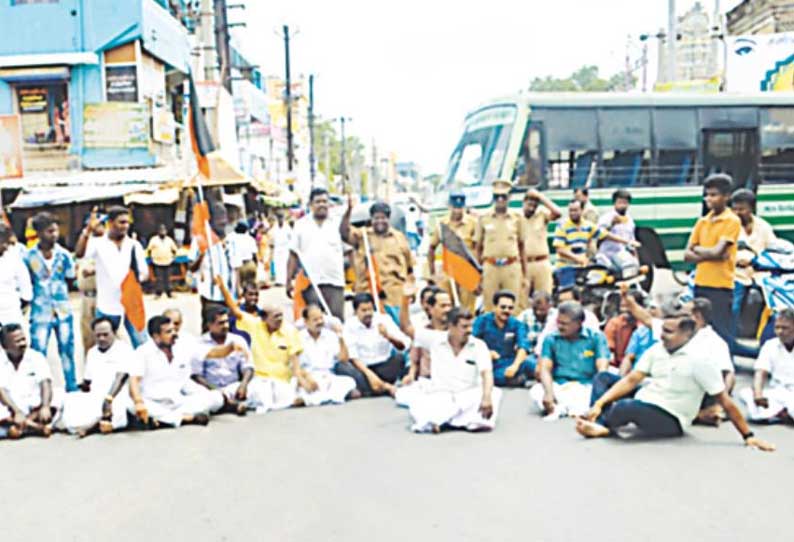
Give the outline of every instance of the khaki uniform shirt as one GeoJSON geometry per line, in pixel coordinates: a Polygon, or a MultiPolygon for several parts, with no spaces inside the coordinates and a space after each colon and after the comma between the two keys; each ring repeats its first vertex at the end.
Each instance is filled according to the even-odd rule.
{"type": "Polygon", "coordinates": [[[522,215],[522,219],[524,227],[524,246],[526,257],[550,256],[548,244],[548,225],[551,220],[551,214],[549,210],[544,207],[538,207],[529,219],[522,215]]]}
{"type": "Polygon", "coordinates": [[[474,240],[477,228],[477,220],[474,216],[464,213],[461,221],[453,222],[450,216],[448,215],[440,219],[438,225],[433,231],[430,242],[431,245],[441,245],[441,224],[447,225],[457,236],[461,238],[469,249],[473,251],[474,247],[474,240]]]}
{"type": "MultiPolygon", "coordinates": [[[[402,233],[390,227],[385,235],[377,235],[371,227],[367,227],[366,231],[372,256],[378,271],[381,285],[388,298],[387,304],[398,305],[400,301],[401,291],[409,273],[415,266],[415,260],[405,237],[402,233]]],[[[366,255],[363,238],[364,228],[351,228],[351,244],[356,247],[354,254],[354,264],[356,272],[356,278],[354,290],[358,292],[369,292],[369,276],[366,264],[366,255]]]]}
{"type": "Polygon", "coordinates": [[[483,242],[482,258],[519,258],[518,241],[523,238],[523,224],[521,216],[510,211],[503,215],[499,215],[492,211],[488,214],[481,216],[479,222],[475,237],[475,242],[483,242]]]}

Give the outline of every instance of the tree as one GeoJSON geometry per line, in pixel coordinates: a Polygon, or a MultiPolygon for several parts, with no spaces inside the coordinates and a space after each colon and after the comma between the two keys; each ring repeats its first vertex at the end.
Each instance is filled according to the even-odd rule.
{"type": "MultiPolygon", "coordinates": [[[[581,67],[566,78],[558,78],[550,76],[534,78],[530,83],[529,90],[535,92],[607,92],[627,90],[625,74],[621,73],[616,74],[607,79],[599,77],[599,68],[594,65],[587,65],[581,67]]],[[[634,86],[635,78],[632,74],[630,81],[630,88],[634,86]]]]}
{"type": "MultiPolygon", "coordinates": [[[[332,120],[318,120],[315,125],[315,140],[317,147],[317,157],[318,169],[329,181],[329,187],[333,187],[333,179],[341,174],[341,140],[337,131],[337,123],[332,120]]],[[[358,137],[346,135],[345,148],[345,157],[346,173],[352,187],[357,188],[360,184],[359,175],[365,163],[364,145],[358,137]]]]}

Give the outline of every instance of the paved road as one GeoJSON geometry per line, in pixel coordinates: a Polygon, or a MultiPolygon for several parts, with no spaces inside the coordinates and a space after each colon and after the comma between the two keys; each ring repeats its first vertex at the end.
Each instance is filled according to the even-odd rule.
{"type": "MultiPolygon", "coordinates": [[[[78,441],[68,436],[0,443],[1,485],[0,504],[7,517],[0,541],[166,540],[371,541],[606,541],[639,539],[645,542],[675,540],[789,540],[790,493],[794,483],[794,429],[785,427],[759,428],[757,433],[776,442],[781,450],[771,455],[744,449],[732,428],[694,429],[690,436],[671,442],[585,441],[574,433],[571,420],[547,423],[529,412],[526,390],[506,392],[496,432],[489,434],[450,433],[437,436],[414,435],[408,431],[408,414],[386,399],[359,400],[343,406],[293,410],[239,419],[233,416],[216,417],[209,427],[121,434],[78,441]]],[[[177,304],[192,308],[194,300],[183,296],[177,304]]],[[[195,311],[186,311],[189,325],[196,325],[195,311]]],[[[164,308],[167,302],[154,301],[150,308],[164,308]]]]}

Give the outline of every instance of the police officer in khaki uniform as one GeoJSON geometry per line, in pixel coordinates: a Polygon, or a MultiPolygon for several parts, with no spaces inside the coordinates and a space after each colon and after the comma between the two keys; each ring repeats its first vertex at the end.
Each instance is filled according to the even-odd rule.
{"type": "Polygon", "coordinates": [[[353,228],[350,224],[352,205],[352,199],[349,195],[347,209],[340,224],[340,233],[342,240],[354,248],[353,258],[356,275],[354,289],[355,293],[370,292],[369,273],[367,266],[364,236],[366,236],[374,263],[377,270],[381,288],[385,294],[384,304],[399,307],[402,299],[405,281],[414,281],[413,272],[415,261],[407,240],[401,232],[391,227],[390,223],[391,207],[383,202],[374,202],[370,208],[371,226],[363,228],[353,228]]]}
{"type": "Polygon", "coordinates": [[[526,269],[527,290],[521,298],[526,302],[535,291],[540,291],[551,294],[553,289],[553,278],[548,241],[548,224],[559,219],[562,215],[561,210],[547,197],[535,189],[529,189],[524,196],[523,207],[524,237],[524,247],[527,262],[526,269]]]}
{"type": "MultiPolygon", "coordinates": [[[[484,309],[487,313],[493,310],[493,294],[500,290],[508,290],[520,297],[525,287],[526,261],[524,250],[524,237],[522,217],[508,210],[509,195],[512,187],[510,181],[496,180],[493,184],[494,209],[480,218],[475,237],[477,257],[483,267],[482,292],[484,299],[484,309]]],[[[516,303],[515,313],[521,311],[526,303],[516,303]]]]}
{"type": "MultiPolygon", "coordinates": [[[[462,191],[451,192],[449,198],[449,211],[448,215],[440,219],[433,231],[431,236],[428,254],[428,269],[432,278],[436,273],[436,263],[435,259],[436,251],[441,242],[441,224],[447,225],[465,244],[467,248],[475,255],[475,246],[474,239],[477,227],[477,219],[466,212],[466,196],[462,191]]],[[[475,310],[476,294],[457,284],[457,289],[461,306],[471,311],[475,310]]],[[[439,286],[449,292],[454,299],[452,292],[452,283],[447,276],[439,286]]]]}

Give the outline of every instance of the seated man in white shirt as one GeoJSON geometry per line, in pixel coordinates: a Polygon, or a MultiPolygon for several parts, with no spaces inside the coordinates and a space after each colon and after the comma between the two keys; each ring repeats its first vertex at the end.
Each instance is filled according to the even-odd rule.
{"type": "Polygon", "coordinates": [[[337,363],[347,363],[349,359],[348,352],[343,337],[343,328],[337,323],[332,331],[325,325],[325,315],[318,305],[309,305],[304,308],[302,315],[307,327],[299,332],[303,350],[300,356],[300,370],[308,388],[298,387],[298,395],[307,406],[317,406],[329,403],[342,405],[347,397],[352,399],[361,397],[360,391],[356,389],[356,382],[351,376],[342,376],[332,373],[337,363]]]}
{"type": "Polygon", "coordinates": [[[691,340],[695,332],[695,323],[680,304],[670,304],[666,308],[661,340],[647,351],[628,375],[601,393],[594,393],[591,409],[582,417],[577,419],[576,430],[582,435],[589,438],[616,436],[621,428],[633,423],[646,437],[667,438],[683,436],[685,428],[696,418],[704,394],[714,396],[744,439],[745,445],[766,451],[774,451],[774,446],[754,436],[741,413],[726,391],[720,371],[713,362],[700,356],[697,348],[692,349],[691,340]],[[648,376],[651,380],[647,385],[639,386],[648,376]]]}
{"type": "MultiPolygon", "coordinates": [[[[700,355],[716,364],[721,373],[727,393],[731,394],[736,381],[735,372],[729,346],[714,330],[710,324],[712,313],[712,304],[707,298],[695,298],[691,303],[689,308],[696,326],[696,333],[692,340],[692,348],[699,349],[700,355]]],[[[705,396],[700,411],[695,421],[696,424],[716,426],[724,419],[724,412],[712,397],[705,396]]]]}
{"type": "Polygon", "coordinates": [[[794,421],[794,310],[786,308],[776,313],[775,324],[775,338],[768,340],[762,347],[754,366],[755,372],[752,388],[745,388],[738,394],[747,407],[749,420],[770,423],[786,422],[790,423],[794,421]]]}
{"type": "Polygon", "coordinates": [[[61,412],[62,394],[60,390],[54,390],[48,362],[43,355],[29,348],[25,332],[19,324],[11,323],[4,326],[0,332],[0,344],[4,350],[0,354],[0,438],[5,437],[16,439],[26,435],[50,436],[61,412]]]}
{"type": "Polygon", "coordinates": [[[127,414],[131,401],[126,383],[128,379],[127,368],[133,361],[134,353],[130,345],[116,336],[111,318],[101,316],[92,322],[95,344],[86,354],[84,374],[80,392],[67,393],[64,400],[63,424],[66,430],[84,437],[98,430],[104,434],[127,427],[127,414]]]}
{"type": "Polygon", "coordinates": [[[190,378],[193,364],[202,359],[227,357],[236,348],[233,344],[209,349],[198,345],[178,341],[173,323],[165,316],[155,316],[148,321],[147,328],[151,339],[135,351],[134,361],[130,365],[130,392],[133,402],[132,412],[138,420],[154,428],[162,426],[178,427],[183,424],[193,424],[206,425],[209,421],[209,413],[220,409],[225,401],[220,391],[203,389],[190,378]]]}
{"type": "Polygon", "coordinates": [[[456,307],[448,312],[448,330],[444,332],[426,329],[414,330],[415,344],[429,351],[431,359],[431,374],[428,386],[414,396],[409,405],[410,412],[413,419],[412,431],[439,433],[444,426],[464,429],[470,431],[486,431],[494,429],[502,390],[493,387],[492,362],[487,345],[481,340],[471,336],[474,316],[466,309],[456,307]]]}
{"type": "Polygon", "coordinates": [[[350,361],[337,364],[335,372],[340,375],[349,376],[355,379],[357,389],[365,396],[389,394],[393,396],[396,390],[395,385],[404,368],[404,359],[403,352],[410,347],[410,339],[401,331],[390,317],[384,314],[375,312],[375,305],[372,295],[368,293],[358,293],[352,301],[356,316],[346,321],[344,329],[344,340],[347,347],[350,361]]]}

